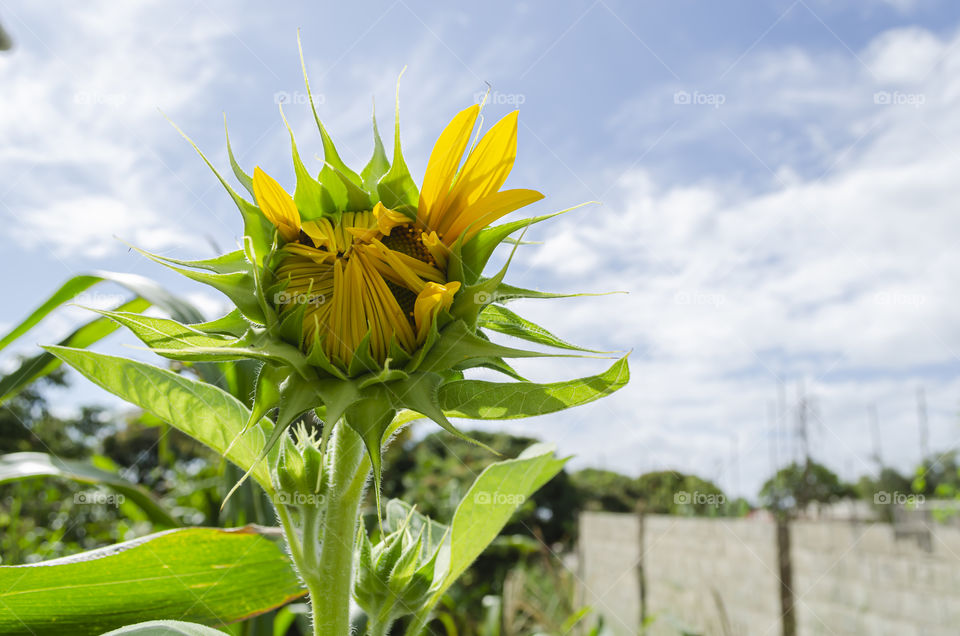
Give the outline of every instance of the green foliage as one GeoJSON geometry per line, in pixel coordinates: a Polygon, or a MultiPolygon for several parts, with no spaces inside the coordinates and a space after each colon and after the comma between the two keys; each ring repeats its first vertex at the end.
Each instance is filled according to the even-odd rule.
{"type": "Polygon", "coordinates": [[[161,533],[94,552],[47,562],[34,566],[0,566],[0,632],[27,630],[34,634],[94,634],[156,616],[158,606],[166,613],[190,621],[219,625],[246,618],[281,605],[306,593],[279,545],[250,528],[232,531],[208,528],[185,528],[161,533]]]}
{"type": "Polygon", "coordinates": [[[854,492],[852,488],[842,483],[837,475],[824,465],[808,460],[804,464],[792,463],[779,471],[762,485],[759,495],[761,503],[778,515],[792,515],[804,510],[811,504],[816,503],[822,504],[834,502],[842,498],[851,496],[854,492]]]}

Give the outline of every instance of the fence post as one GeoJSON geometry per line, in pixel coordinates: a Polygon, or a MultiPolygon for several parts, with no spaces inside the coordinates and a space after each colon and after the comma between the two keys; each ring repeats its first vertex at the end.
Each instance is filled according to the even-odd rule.
{"type": "Polygon", "coordinates": [[[645,519],[645,511],[644,502],[641,500],[637,502],[636,511],[638,523],[638,557],[636,571],[638,583],[640,615],[640,629],[646,624],[647,613],[646,600],[646,586],[644,566],[645,554],[645,543],[644,539],[645,519]]]}
{"type": "Polygon", "coordinates": [[[788,520],[778,515],[776,523],[777,533],[777,545],[779,576],[779,586],[781,610],[782,636],[796,636],[797,632],[793,590],[791,554],[790,543],[790,528],[788,520]]]}

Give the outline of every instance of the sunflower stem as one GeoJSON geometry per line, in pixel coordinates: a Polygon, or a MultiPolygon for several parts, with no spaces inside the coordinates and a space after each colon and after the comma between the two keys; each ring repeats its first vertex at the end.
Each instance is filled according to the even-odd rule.
{"type": "Polygon", "coordinates": [[[361,502],[371,466],[361,438],[342,420],[336,427],[331,438],[326,461],[330,481],[324,506],[307,510],[302,537],[298,537],[295,529],[286,520],[283,525],[291,545],[291,553],[310,594],[314,636],[343,636],[350,633],[350,610],[354,565],[354,546],[361,502]]]}

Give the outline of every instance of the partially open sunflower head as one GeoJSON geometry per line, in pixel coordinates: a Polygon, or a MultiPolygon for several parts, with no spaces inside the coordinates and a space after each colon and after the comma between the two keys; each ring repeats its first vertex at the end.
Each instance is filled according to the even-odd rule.
{"type": "Polygon", "coordinates": [[[560,296],[510,286],[503,282],[507,266],[489,275],[481,273],[496,248],[503,243],[521,244],[514,235],[554,214],[498,223],[503,216],[543,198],[539,191],[503,188],[516,159],[518,114],[512,111],[482,134],[481,105],[471,105],[454,116],[435,142],[419,189],[411,176],[402,155],[397,109],[392,159],[388,157],[373,118],[374,156],[359,173],[345,166],[309,98],[322,143],[324,158],[319,170],[308,170],[290,133],[295,184],[292,194],[258,166],[250,174],[242,169],[226,139],[232,171],[250,197],[240,196],[202,154],[241,211],[245,227],[241,249],[210,260],[184,261],[148,256],[226,294],[237,307],[226,316],[208,323],[188,325],[158,319],[150,324],[108,311],[163,357],[189,361],[253,359],[262,362],[246,431],[274,412],[267,427],[272,432],[261,454],[266,457],[290,425],[311,411],[324,423],[322,449],[333,425],[342,418],[363,437],[378,475],[382,442],[402,421],[425,415],[456,435],[464,436],[446,419],[451,415],[489,419],[520,417],[555,411],[606,395],[626,383],[626,362],[622,359],[601,376],[550,385],[527,383],[505,359],[553,355],[506,346],[490,341],[485,329],[568,350],[584,351],[510,311],[503,303],[516,298],[554,298],[560,296]],[[464,379],[464,370],[482,366],[508,375],[511,382],[498,383],[464,379]]]}

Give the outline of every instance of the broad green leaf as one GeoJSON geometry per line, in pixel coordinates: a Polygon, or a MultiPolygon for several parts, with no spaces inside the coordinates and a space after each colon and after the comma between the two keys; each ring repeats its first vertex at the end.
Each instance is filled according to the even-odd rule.
{"type": "Polygon", "coordinates": [[[518,315],[506,307],[490,304],[481,311],[479,318],[479,327],[488,329],[540,344],[560,348],[595,353],[603,353],[596,350],[588,349],[566,342],[553,334],[546,329],[518,315]]]}
{"type": "Polygon", "coordinates": [[[0,484],[40,476],[61,478],[81,483],[106,486],[121,494],[144,511],[153,523],[163,527],[177,527],[182,525],[168,513],[145,489],[122,478],[116,474],[98,468],[86,461],[66,460],[45,453],[33,452],[19,452],[0,456],[0,484]]]}
{"type": "MultiPolygon", "coordinates": [[[[14,396],[31,383],[57,369],[61,364],[60,359],[45,351],[37,355],[23,360],[18,367],[0,379],[0,404],[14,396]]],[[[118,328],[115,323],[105,318],[99,318],[82,325],[64,339],[58,345],[79,348],[85,348],[114,332],[118,328]]],[[[120,306],[116,309],[134,312],[142,311],[151,306],[149,302],[140,297],[120,306]]]]}
{"type": "Polygon", "coordinates": [[[200,322],[204,317],[191,305],[166,291],[155,282],[145,277],[129,274],[104,271],[95,271],[90,273],[76,276],[68,280],[24,320],[16,326],[0,340],[0,351],[27,332],[55,309],[72,300],[92,286],[102,282],[111,282],[121,285],[140,297],[164,310],[176,319],[186,322],[200,322]]]}
{"type": "Polygon", "coordinates": [[[512,382],[502,383],[474,380],[461,380],[446,384],[439,390],[439,401],[447,416],[475,419],[510,419],[540,415],[554,412],[588,403],[610,394],[623,387],[630,380],[626,355],[601,374],[562,382],[542,384],[526,382],[512,382]]]}
{"type": "Polygon", "coordinates": [[[566,460],[555,459],[553,446],[536,443],[516,458],[491,464],[481,473],[459,504],[455,513],[451,527],[449,551],[443,551],[436,567],[441,571],[446,570],[446,576],[432,599],[433,604],[442,596],[444,592],[469,566],[497,536],[515,512],[531,495],[559,472],[566,460]]]}
{"type": "Polygon", "coordinates": [[[103,634],[103,636],[224,636],[224,632],[200,624],[174,620],[159,620],[157,621],[148,621],[126,626],[103,634]]]}
{"type": "MultiPolygon", "coordinates": [[[[266,418],[252,427],[231,445],[241,432],[251,413],[239,400],[219,388],[145,363],[84,350],[50,345],[46,349],[101,387],[167,422],[173,426],[222,454],[229,448],[225,456],[246,471],[253,466],[272,430],[272,426],[266,418]]],[[[251,474],[268,492],[272,491],[267,465],[260,461],[251,474]]]]}
{"type": "Polygon", "coordinates": [[[158,533],[139,539],[77,555],[31,565],[0,567],[0,633],[22,633],[81,636],[97,634],[137,622],[158,619],[175,619],[219,626],[266,612],[306,593],[283,549],[252,525],[241,529],[185,528],[158,533]]]}

